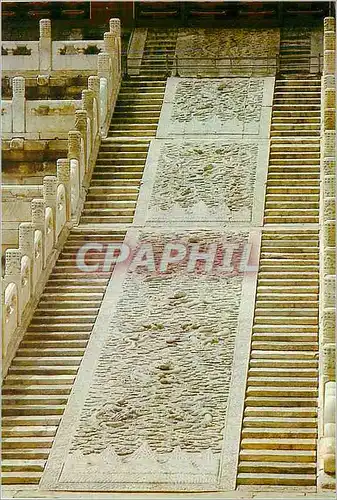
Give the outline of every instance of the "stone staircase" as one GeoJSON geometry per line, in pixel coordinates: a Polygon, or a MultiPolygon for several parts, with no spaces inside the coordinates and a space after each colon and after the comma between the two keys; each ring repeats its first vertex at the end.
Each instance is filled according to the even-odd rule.
{"type": "Polygon", "coordinates": [[[237,481],[238,485],[316,486],[317,395],[318,377],[318,284],[319,254],[317,229],[281,229],[264,230],[262,240],[250,359],[246,392],[245,406],[237,481]]]}
{"type": "Polygon", "coordinates": [[[310,30],[298,28],[285,28],[281,30],[280,51],[280,67],[283,74],[290,74],[309,73],[310,69],[311,39],[311,34],[310,30]]]}
{"type": "MultiPolygon", "coordinates": [[[[127,228],[132,222],[150,139],[155,136],[166,84],[166,74],[161,73],[162,65],[152,60],[153,75],[147,63],[142,75],[123,80],[114,112],[108,137],[102,141],[79,225],[72,230],[51,274],[31,322],[21,342],[3,383],[2,464],[2,485],[30,485],[39,483],[58,427],[95,322],[113,269],[103,270],[104,252],[98,254],[91,251],[86,258],[86,264],[100,264],[96,272],[85,272],[78,267],[76,257],[80,248],[87,242],[95,242],[105,244],[124,240],[127,228]]],[[[154,38],[149,29],[150,46],[155,49],[154,38]]],[[[164,45],[158,36],[160,47],[164,45]]]]}
{"type": "Polygon", "coordinates": [[[265,210],[252,337],[237,479],[238,489],[315,490],[316,482],[317,411],[318,381],[318,299],[319,277],[319,174],[320,152],[320,75],[308,75],[310,48],[307,37],[288,36],[281,41],[280,73],[276,79],[272,115],[269,165],[266,190],[265,210]]]}
{"type": "Polygon", "coordinates": [[[271,138],[268,177],[264,223],[318,223],[319,211],[320,150],[320,80],[318,76],[303,75],[285,76],[281,75],[276,79],[273,104],[271,127],[271,138]]]}
{"type": "Polygon", "coordinates": [[[76,259],[78,250],[87,242],[102,242],[123,241],[126,231],[96,230],[95,232],[82,226],[72,230],[47,283],[31,322],[20,344],[3,384],[2,395],[2,484],[38,484],[41,477],[59,424],[101,304],[108,283],[113,269],[103,273],[103,256],[91,253],[88,262],[98,262],[102,265],[96,273],[85,273],[77,266],[76,259]]]}
{"type": "Polygon", "coordinates": [[[141,67],[141,76],[158,76],[164,78],[170,75],[173,63],[176,45],[178,30],[174,29],[162,30],[164,29],[149,29],[145,45],[141,67]]]}

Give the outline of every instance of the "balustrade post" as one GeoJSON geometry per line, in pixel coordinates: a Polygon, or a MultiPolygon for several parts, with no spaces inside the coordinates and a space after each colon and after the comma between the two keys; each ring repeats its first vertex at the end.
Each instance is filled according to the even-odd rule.
{"type": "Polygon", "coordinates": [[[26,110],[25,87],[25,77],[13,77],[13,85],[12,108],[12,127],[13,133],[25,133],[25,125],[26,120],[25,118],[26,110]]]}
{"type": "Polygon", "coordinates": [[[40,71],[44,71],[49,72],[52,70],[52,44],[51,25],[51,21],[48,19],[41,19],[39,25],[40,29],[39,46],[39,67],[40,71]]]}
{"type": "Polygon", "coordinates": [[[6,286],[10,283],[14,283],[17,288],[17,301],[18,299],[17,307],[18,315],[17,313],[18,325],[22,324],[21,323],[22,308],[21,299],[21,262],[22,254],[19,249],[7,249],[5,253],[5,268],[4,285],[6,286]]]}
{"type": "Polygon", "coordinates": [[[65,190],[66,202],[65,200],[66,206],[66,221],[69,222],[71,218],[71,189],[70,166],[70,160],[66,158],[62,159],[57,159],[57,178],[59,183],[64,185],[65,190]]]}
{"type": "Polygon", "coordinates": [[[87,122],[87,114],[86,110],[76,110],[75,113],[75,130],[80,132],[83,140],[84,150],[83,154],[84,158],[84,171],[86,172],[88,169],[89,160],[88,153],[88,145],[87,122]]]}

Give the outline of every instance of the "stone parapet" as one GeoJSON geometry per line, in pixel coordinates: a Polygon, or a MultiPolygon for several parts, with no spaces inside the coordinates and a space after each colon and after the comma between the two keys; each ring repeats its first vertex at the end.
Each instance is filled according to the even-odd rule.
{"type": "Polygon", "coordinates": [[[336,101],[335,78],[335,19],[331,17],[324,19],[324,54],[322,84],[321,121],[321,212],[320,220],[321,226],[320,255],[320,340],[321,359],[320,368],[320,395],[322,404],[319,446],[318,450],[319,484],[321,488],[335,488],[336,461],[335,452],[336,443],[334,430],[335,426],[336,402],[335,332],[336,318],[335,308],[336,286],[335,249],[336,245],[335,185],[336,125],[335,105],[336,101]]]}

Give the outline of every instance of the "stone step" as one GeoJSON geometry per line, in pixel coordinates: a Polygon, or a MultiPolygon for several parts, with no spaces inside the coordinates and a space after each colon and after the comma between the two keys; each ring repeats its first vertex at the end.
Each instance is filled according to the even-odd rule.
{"type": "Polygon", "coordinates": [[[317,383],[316,378],[294,377],[275,377],[271,375],[266,377],[258,376],[249,379],[250,388],[255,387],[270,387],[274,388],[279,387],[317,387],[317,383]]]}
{"type": "Polygon", "coordinates": [[[261,326],[263,325],[254,324],[252,329],[254,333],[259,333],[263,332],[270,333],[293,333],[297,332],[304,333],[318,333],[318,327],[313,325],[306,325],[302,324],[296,325],[289,325],[285,324],[281,325],[267,325],[261,326]]]}
{"type": "Polygon", "coordinates": [[[19,449],[36,447],[37,448],[42,448],[46,449],[51,447],[53,442],[53,437],[40,437],[42,438],[34,437],[22,437],[18,438],[2,438],[2,449],[19,449]]]}
{"type": "MultiPolygon", "coordinates": [[[[247,389],[246,396],[252,398],[287,398],[289,401],[292,398],[298,399],[305,398],[314,398],[318,396],[317,387],[285,387],[282,389],[281,387],[265,386],[258,387],[256,386],[248,386],[247,389]]],[[[253,345],[253,349],[255,348],[253,345]]]]}
{"type": "Polygon", "coordinates": [[[59,365],[53,364],[49,365],[43,364],[45,365],[36,366],[12,365],[9,369],[9,374],[15,376],[19,375],[24,376],[35,376],[37,375],[42,376],[46,376],[73,375],[77,374],[79,363],[75,366],[71,365],[66,365],[59,363],[59,365]]]}
{"type": "Polygon", "coordinates": [[[30,460],[28,461],[35,460],[47,460],[49,456],[50,450],[49,448],[44,449],[42,448],[36,448],[31,449],[24,449],[20,450],[16,449],[12,449],[2,450],[2,460],[30,460]]]}
{"type": "Polygon", "coordinates": [[[311,186],[308,187],[304,186],[287,187],[281,186],[283,187],[271,186],[270,188],[267,184],[266,194],[286,194],[305,195],[319,194],[319,187],[315,187],[311,186]]]}
{"type": "Polygon", "coordinates": [[[17,427],[6,428],[2,427],[2,435],[3,439],[6,438],[27,438],[36,437],[38,438],[51,437],[55,436],[57,430],[57,426],[19,426],[17,427]]]}
{"type": "Polygon", "coordinates": [[[2,416],[25,416],[38,415],[42,416],[53,415],[63,415],[64,410],[65,406],[64,404],[60,405],[30,405],[32,406],[26,405],[8,405],[2,404],[2,416]]]}
{"type": "Polygon", "coordinates": [[[254,473],[253,470],[251,474],[245,473],[239,473],[237,476],[237,485],[270,485],[274,486],[278,485],[283,486],[316,486],[316,474],[290,474],[280,473],[282,474],[254,473]]]}
{"type": "Polygon", "coordinates": [[[316,444],[316,439],[301,439],[293,438],[289,439],[287,438],[283,439],[279,437],[277,438],[264,439],[262,438],[247,438],[242,440],[242,449],[249,449],[260,450],[264,449],[277,450],[315,450],[316,444]]]}
{"type": "Polygon", "coordinates": [[[242,434],[243,439],[302,439],[315,439],[317,436],[317,429],[303,428],[274,428],[270,429],[264,428],[250,428],[243,429],[242,434]]]}
{"type": "Polygon", "coordinates": [[[133,221],[133,216],[126,216],[116,215],[110,214],[112,215],[107,215],[100,217],[96,215],[83,215],[81,218],[81,222],[85,224],[98,223],[122,223],[120,224],[130,223],[130,225],[133,221]]]}
{"type": "Polygon", "coordinates": [[[17,426],[25,426],[23,427],[32,426],[58,426],[61,420],[61,416],[48,416],[32,415],[30,416],[8,416],[2,418],[2,424],[3,428],[17,426]]]}
{"type": "MultiPolygon", "coordinates": [[[[299,372],[298,368],[283,368],[277,367],[273,370],[266,368],[261,367],[259,368],[249,368],[249,374],[251,384],[255,383],[255,378],[268,378],[270,377],[276,380],[276,377],[285,378],[289,377],[291,379],[295,380],[298,378],[304,378],[309,379],[313,381],[317,386],[317,374],[316,369],[312,368],[301,368],[301,371],[299,372]],[[315,378],[315,382],[313,380],[315,378]]],[[[274,337],[277,334],[273,334],[274,337]]],[[[267,333],[263,335],[268,335],[267,333]]],[[[293,382],[296,384],[296,381],[293,382]]]]}
{"type": "Polygon", "coordinates": [[[71,387],[69,384],[64,386],[55,384],[49,385],[44,385],[40,384],[34,386],[32,382],[29,386],[27,385],[22,386],[20,385],[12,385],[6,384],[3,388],[2,395],[40,395],[42,390],[45,395],[69,395],[71,391],[71,387]]]}
{"type": "Polygon", "coordinates": [[[71,387],[75,380],[74,376],[65,375],[51,376],[41,376],[37,375],[33,376],[21,375],[7,375],[4,381],[3,390],[5,390],[8,386],[12,387],[18,385],[24,390],[26,386],[32,386],[34,387],[42,385],[43,386],[53,386],[53,385],[65,387],[71,387]]]}
{"type": "Polygon", "coordinates": [[[114,209],[118,209],[122,211],[122,209],[128,209],[128,211],[132,210],[134,211],[136,207],[136,201],[134,200],[111,200],[109,199],[105,201],[100,200],[86,201],[85,206],[86,209],[101,209],[105,208],[114,209]]]}
{"type": "Polygon", "coordinates": [[[156,134],[156,130],[147,130],[145,135],[145,130],[137,130],[131,129],[133,130],[129,130],[122,128],[124,129],[112,130],[110,128],[108,135],[111,137],[135,137],[139,136],[154,137],[156,134]]]}
{"type": "Polygon", "coordinates": [[[282,407],[280,408],[289,407],[296,407],[301,406],[306,408],[309,407],[316,408],[317,404],[317,398],[288,397],[283,397],[279,396],[276,400],[272,395],[271,397],[255,396],[246,396],[245,403],[247,407],[251,406],[267,408],[265,407],[282,407]]]}
{"type": "Polygon", "coordinates": [[[275,217],[270,217],[266,216],[264,219],[264,223],[267,224],[272,224],[293,223],[313,223],[315,224],[319,222],[319,218],[317,213],[317,217],[313,216],[312,217],[308,216],[297,216],[291,217],[293,216],[275,217]]]}
{"type": "Polygon", "coordinates": [[[246,406],[244,412],[244,418],[251,417],[258,419],[267,418],[273,418],[277,415],[277,418],[297,418],[305,420],[306,419],[312,418],[316,419],[317,415],[317,408],[312,406],[308,407],[298,406],[286,407],[274,406],[276,407],[269,406],[264,408],[257,406],[246,406]]]}
{"type": "Polygon", "coordinates": [[[316,455],[315,451],[305,450],[292,450],[292,453],[290,455],[288,450],[255,450],[245,449],[240,452],[240,460],[245,461],[255,461],[262,464],[262,465],[266,462],[278,462],[298,464],[301,463],[315,463],[316,459],[316,455]]]}
{"type": "Polygon", "coordinates": [[[12,460],[2,460],[1,469],[2,467],[2,472],[43,472],[47,460],[18,460],[14,459],[12,460]]]}
{"type": "Polygon", "coordinates": [[[42,476],[42,472],[22,471],[6,471],[2,473],[2,484],[5,485],[26,485],[30,484],[31,485],[38,485],[42,476]]]}
{"type": "Polygon", "coordinates": [[[256,428],[261,429],[272,429],[276,428],[280,430],[284,428],[290,428],[295,432],[298,427],[302,429],[307,428],[312,429],[317,436],[317,431],[316,426],[317,422],[315,418],[304,418],[303,416],[295,417],[280,417],[276,415],[273,417],[263,417],[262,421],[259,417],[244,417],[244,426],[249,428],[256,429],[256,428]]]}

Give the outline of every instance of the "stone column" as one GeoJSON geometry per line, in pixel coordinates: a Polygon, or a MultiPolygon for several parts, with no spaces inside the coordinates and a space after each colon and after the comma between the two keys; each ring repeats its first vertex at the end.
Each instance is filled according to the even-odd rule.
{"type": "Polygon", "coordinates": [[[33,288],[33,263],[34,241],[34,227],[33,223],[24,222],[19,225],[19,249],[22,255],[23,256],[27,256],[30,260],[30,272],[31,276],[30,285],[31,285],[30,294],[32,295],[34,291],[33,288]]]}
{"type": "Polygon", "coordinates": [[[109,90],[110,88],[111,75],[110,68],[110,56],[107,52],[102,52],[98,54],[98,69],[97,74],[99,78],[105,78],[108,82],[109,90]]]}
{"type": "Polygon", "coordinates": [[[322,94],[323,98],[321,140],[322,151],[321,164],[321,196],[323,204],[323,222],[321,243],[323,264],[321,275],[320,302],[320,329],[322,364],[320,375],[321,384],[324,392],[321,396],[323,406],[320,426],[323,430],[319,445],[319,457],[320,470],[319,483],[322,488],[332,487],[333,483],[333,475],[336,471],[335,458],[335,438],[334,434],[335,418],[336,381],[335,374],[335,326],[336,322],[335,307],[335,294],[336,267],[335,256],[336,234],[335,193],[335,157],[336,151],[335,142],[336,138],[335,109],[336,94],[335,87],[335,18],[324,18],[324,53],[322,87],[322,94]]]}
{"type": "Polygon", "coordinates": [[[104,35],[104,51],[110,55],[111,63],[111,73],[112,85],[116,84],[119,78],[120,70],[120,66],[119,45],[118,38],[114,36],[114,34],[107,31],[104,35]]]}
{"type": "Polygon", "coordinates": [[[49,72],[52,70],[52,46],[51,25],[51,21],[48,19],[41,19],[40,22],[39,53],[39,61],[40,71],[44,71],[49,72]]]}
{"type": "Polygon", "coordinates": [[[324,52],[327,50],[333,50],[334,52],[336,45],[335,32],[333,31],[325,31],[324,34],[324,52]]]}
{"type": "Polygon", "coordinates": [[[43,194],[46,207],[50,207],[52,209],[53,217],[52,221],[53,225],[52,229],[53,231],[53,237],[54,247],[56,244],[56,222],[57,200],[57,192],[58,180],[56,176],[45,176],[43,179],[43,194]]]}
{"type": "Polygon", "coordinates": [[[5,253],[5,268],[4,285],[4,289],[9,283],[13,283],[17,286],[18,302],[17,306],[18,314],[18,325],[22,324],[21,323],[21,317],[22,313],[21,308],[21,261],[22,255],[20,249],[7,249],[5,253]]]}
{"type": "Polygon", "coordinates": [[[67,222],[70,221],[71,215],[71,193],[70,170],[70,159],[57,159],[57,178],[59,183],[63,184],[65,188],[66,198],[66,218],[67,222]]]}
{"type": "Polygon", "coordinates": [[[118,62],[117,69],[119,75],[121,72],[121,24],[120,19],[116,18],[111,18],[109,21],[109,30],[110,34],[112,34],[116,41],[117,55],[117,60],[118,62]]]}
{"type": "Polygon", "coordinates": [[[13,77],[13,85],[12,108],[12,113],[13,133],[25,133],[25,115],[26,111],[25,100],[25,78],[21,77],[13,77]]]}
{"type": "Polygon", "coordinates": [[[88,145],[87,122],[87,112],[84,110],[76,110],[75,113],[75,130],[80,132],[83,140],[84,150],[84,167],[85,173],[88,169],[88,164],[89,160],[88,155],[88,145]]]}
{"type": "Polygon", "coordinates": [[[45,244],[45,213],[46,205],[44,199],[33,199],[31,202],[32,217],[32,221],[35,230],[40,230],[42,234],[42,257],[43,269],[46,265],[45,244]]]}
{"type": "Polygon", "coordinates": [[[92,91],[93,95],[96,100],[98,120],[97,126],[99,131],[100,129],[101,124],[100,111],[100,80],[98,76],[89,76],[88,81],[88,89],[92,91]]]}
{"type": "Polygon", "coordinates": [[[328,17],[324,18],[324,32],[329,31],[335,31],[336,23],[336,21],[334,17],[328,17]]]}
{"type": "Polygon", "coordinates": [[[74,159],[78,161],[79,169],[79,181],[81,184],[84,174],[84,163],[83,154],[81,154],[81,132],[73,130],[68,132],[68,160],[74,160],[74,159]]]}

